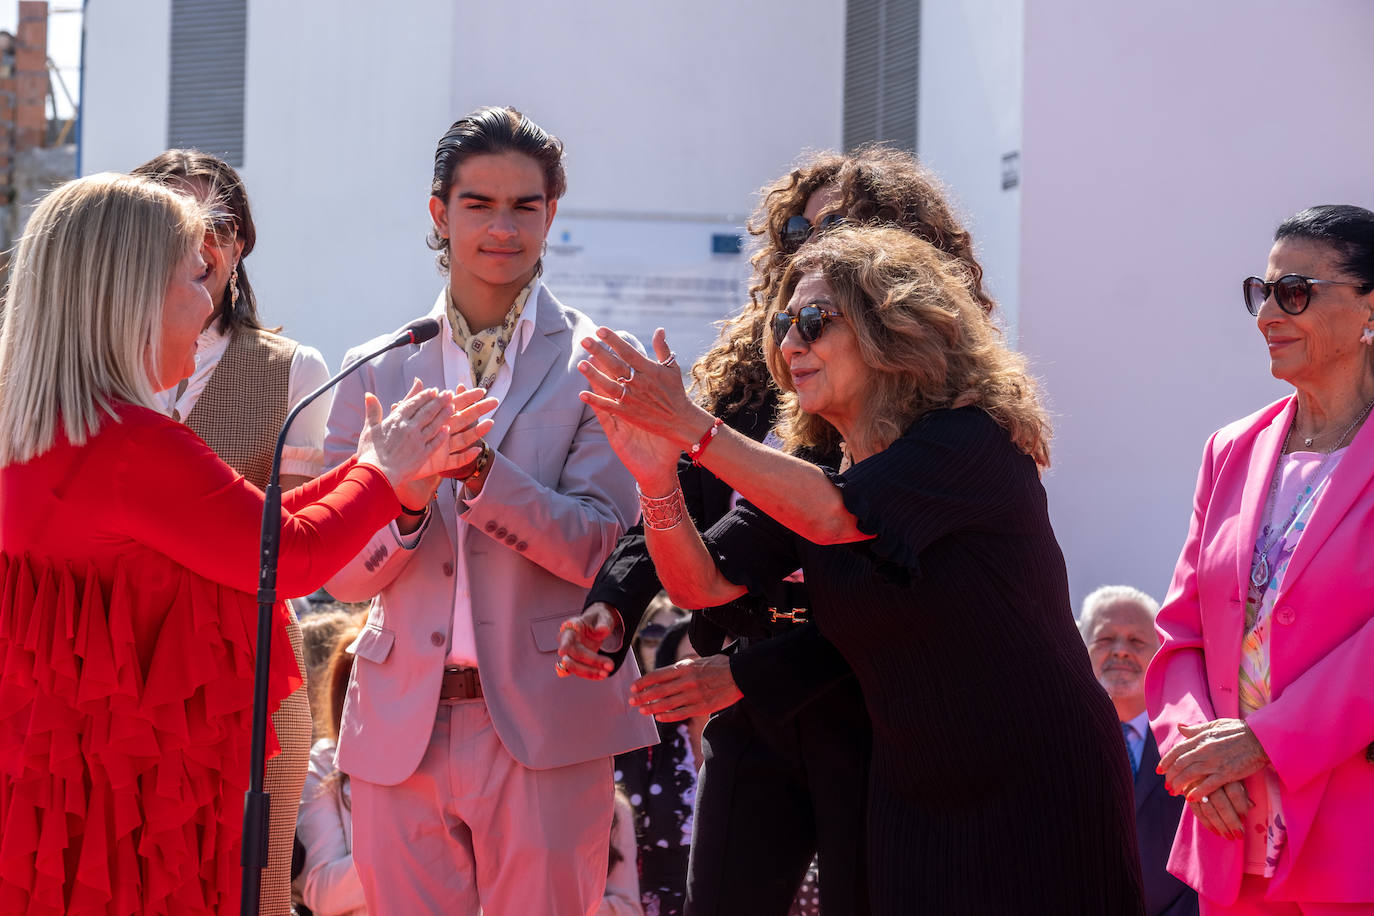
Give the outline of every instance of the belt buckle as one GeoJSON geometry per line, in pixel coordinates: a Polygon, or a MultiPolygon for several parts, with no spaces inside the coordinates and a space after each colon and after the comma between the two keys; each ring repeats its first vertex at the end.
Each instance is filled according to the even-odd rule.
{"type": "Polygon", "coordinates": [[[787,610],[780,610],[776,608],[770,608],[773,623],[777,623],[785,621],[795,624],[805,622],[806,608],[794,608],[787,610]]]}
{"type": "Polygon", "coordinates": [[[460,681],[462,696],[455,693],[443,697],[445,691],[441,689],[441,699],[474,699],[482,696],[478,670],[469,666],[460,666],[446,665],[443,670],[443,682],[448,682],[451,678],[460,681]]]}

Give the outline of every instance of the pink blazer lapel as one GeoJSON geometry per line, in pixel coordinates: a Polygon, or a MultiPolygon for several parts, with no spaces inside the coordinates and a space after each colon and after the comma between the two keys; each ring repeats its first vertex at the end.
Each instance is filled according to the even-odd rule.
{"type": "Polygon", "coordinates": [[[1369,422],[1358,432],[1333,472],[1310,517],[1294,550],[1284,575],[1282,587],[1287,592],[1309,563],[1312,557],[1326,542],[1374,477],[1374,422],[1369,422]]]}
{"type": "Polygon", "coordinates": [[[1269,423],[1260,429],[1252,443],[1239,514],[1238,541],[1235,552],[1238,589],[1237,593],[1243,603],[1248,589],[1255,542],[1258,537],[1278,460],[1295,411],[1295,398],[1291,396],[1269,423]]]}

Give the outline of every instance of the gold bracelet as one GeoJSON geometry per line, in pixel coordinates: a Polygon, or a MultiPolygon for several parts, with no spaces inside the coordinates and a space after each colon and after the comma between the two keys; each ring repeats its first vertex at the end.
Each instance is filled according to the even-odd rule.
{"type": "Polygon", "coordinates": [[[668,530],[674,528],[681,523],[686,513],[684,497],[680,486],[675,486],[671,493],[663,497],[649,497],[637,488],[644,527],[654,530],[668,530]]]}

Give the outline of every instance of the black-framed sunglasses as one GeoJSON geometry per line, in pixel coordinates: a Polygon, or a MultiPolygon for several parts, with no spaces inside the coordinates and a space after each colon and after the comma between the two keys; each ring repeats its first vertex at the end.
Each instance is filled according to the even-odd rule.
{"type": "Polygon", "coordinates": [[[784,249],[789,252],[795,251],[817,231],[825,231],[835,226],[844,224],[846,220],[844,216],[838,213],[832,213],[823,217],[815,226],[803,215],[795,215],[789,218],[785,224],[780,240],[784,249]]]}
{"type": "Polygon", "coordinates": [[[775,343],[781,346],[791,327],[795,324],[803,341],[813,343],[821,336],[827,323],[834,319],[843,317],[842,313],[827,310],[815,305],[809,305],[801,307],[797,314],[793,315],[785,311],[779,312],[772,316],[772,327],[775,343]]]}
{"type": "Polygon", "coordinates": [[[1361,296],[1374,289],[1374,284],[1345,281],[1322,280],[1295,274],[1287,274],[1271,282],[1252,276],[1243,280],[1243,290],[1246,307],[1251,315],[1257,316],[1266,300],[1273,294],[1282,312],[1292,315],[1301,314],[1309,305],[1313,286],[1320,285],[1351,286],[1362,288],[1361,296]]]}

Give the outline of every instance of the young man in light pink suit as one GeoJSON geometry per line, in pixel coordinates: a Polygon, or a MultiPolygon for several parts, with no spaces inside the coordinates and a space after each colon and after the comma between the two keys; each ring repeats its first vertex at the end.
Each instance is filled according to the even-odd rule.
{"type": "Polygon", "coordinates": [[[657,741],[653,724],[627,706],[632,664],[604,682],[562,677],[556,667],[559,624],[581,609],[586,587],[637,511],[634,482],[615,457],[592,411],[579,401],[578,341],[596,330],[590,319],[560,304],[539,280],[541,249],[565,186],[561,143],[514,110],[487,107],[456,122],[438,144],[430,209],[434,230],[429,242],[450,280],[429,313],[442,323],[440,336],[416,348],[391,351],[350,377],[336,395],[325,452],[335,462],[351,453],[361,424],[364,391],[389,404],[405,395],[416,379],[428,387],[485,387],[499,402],[483,453],[453,479],[425,481],[403,504],[404,512],[326,586],[340,600],[374,599],[367,625],[353,645],[356,661],[343,715],[337,763],[352,778],[355,860],[371,914],[585,914],[595,910],[605,885],[613,803],[611,755],[657,741]]]}

